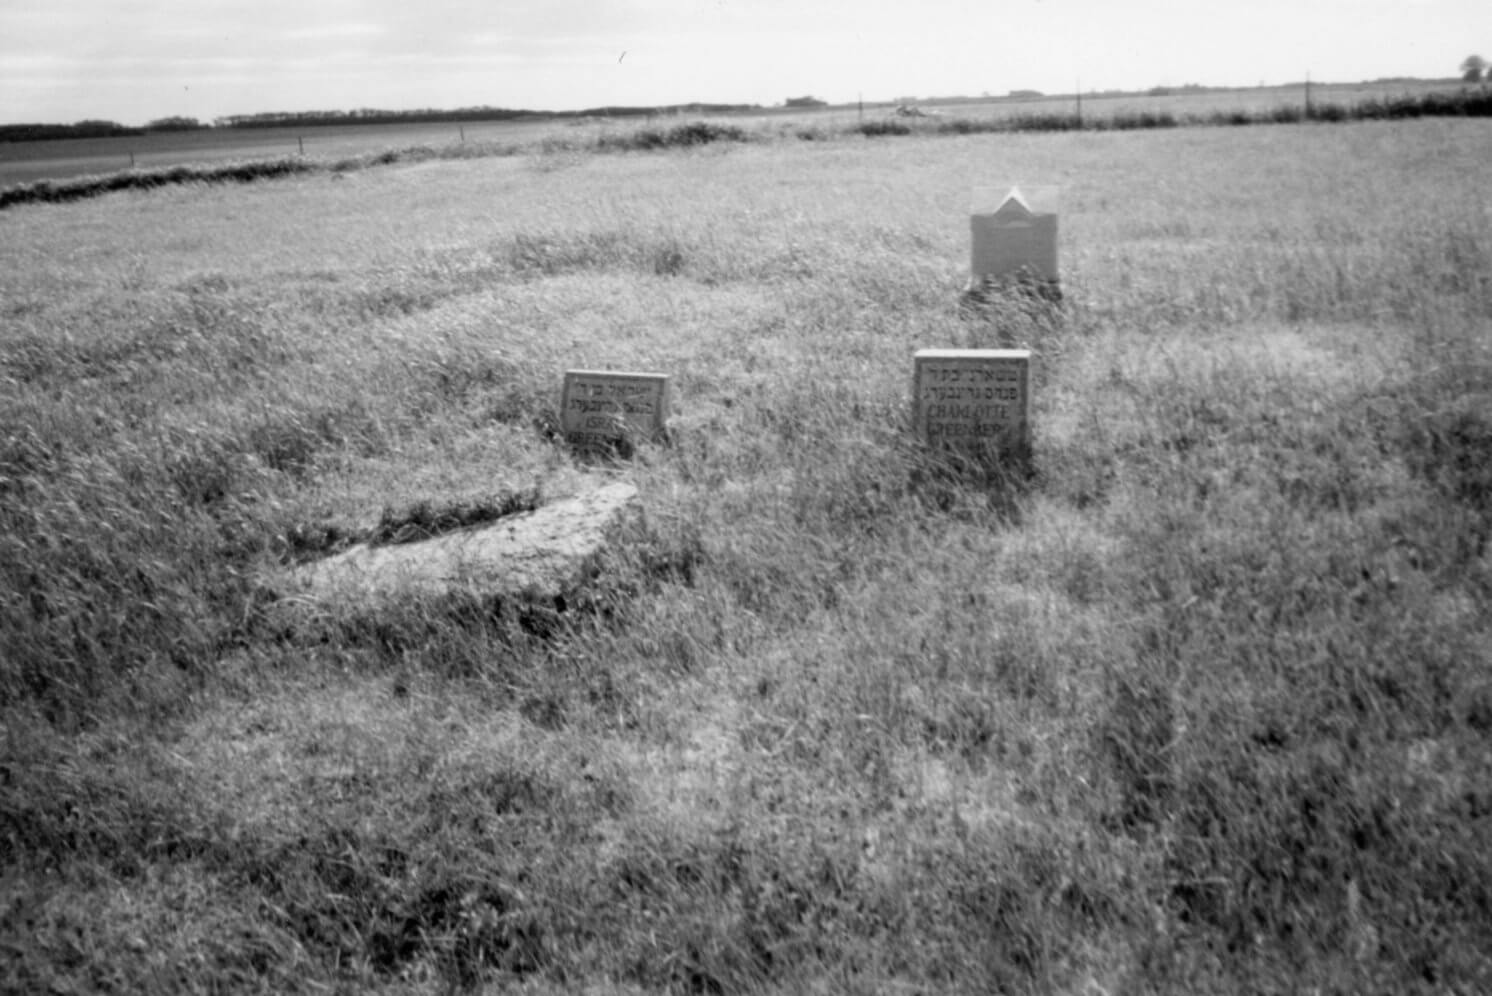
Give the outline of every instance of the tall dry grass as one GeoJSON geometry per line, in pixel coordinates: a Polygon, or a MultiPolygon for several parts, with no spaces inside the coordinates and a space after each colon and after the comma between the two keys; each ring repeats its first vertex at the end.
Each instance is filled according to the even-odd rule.
{"type": "Polygon", "coordinates": [[[641,157],[533,156],[413,165],[245,188],[195,186],[6,212],[0,248],[0,494],[5,988],[118,990],[589,991],[1466,992],[1487,983],[1492,697],[1489,679],[1489,189],[1475,125],[1422,122],[1264,130],[955,138],[864,146],[758,145],[641,157]],[[369,617],[349,612],[285,621],[265,580],[286,565],[408,517],[437,522],[573,489],[587,474],[635,479],[647,506],[582,607],[521,621],[470,592],[369,617]],[[951,476],[907,437],[906,396],[915,349],[1010,342],[1036,351],[1036,478],[1022,484],[951,476]],[[1066,309],[1059,315],[1008,306],[985,325],[960,315],[969,189],[995,175],[1061,182],[1066,309]],[[551,435],[562,369],[606,366],[671,372],[678,401],[670,442],[619,464],[580,462],[551,435]]]}

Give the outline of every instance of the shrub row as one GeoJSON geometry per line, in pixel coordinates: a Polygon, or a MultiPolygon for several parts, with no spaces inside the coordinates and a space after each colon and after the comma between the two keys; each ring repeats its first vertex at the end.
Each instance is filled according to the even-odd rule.
{"type": "Polygon", "coordinates": [[[193,182],[216,183],[238,182],[243,183],[310,172],[324,167],[298,158],[275,159],[208,166],[196,165],[179,165],[158,169],[131,170],[112,174],[88,176],[59,182],[44,180],[31,184],[0,190],[0,209],[23,203],[56,203],[85,199],[120,190],[145,189],[193,182]]]}

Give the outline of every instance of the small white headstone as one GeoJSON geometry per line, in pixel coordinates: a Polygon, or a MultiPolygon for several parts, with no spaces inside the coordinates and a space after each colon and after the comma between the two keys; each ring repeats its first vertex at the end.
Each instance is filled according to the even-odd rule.
{"type": "Polygon", "coordinates": [[[915,429],[919,437],[931,448],[957,451],[969,457],[1024,462],[1030,455],[1030,350],[951,349],[924,349],[915,353],[913,396],[915,429]]]}
{"type": "Polygon", "coordinates": [[[1058,187],[1025,187],[977,188],[971,221],[972,235],[971,275],[974,282],[1023,278],[1055,284],[1059,280],[1057,254],[1057,209],[1058,187]]]}
{"type": "Polygon", "coordinates": [[[581,447],[607,447],[636,440],[656,438],[662,434],[669,414],[670,396],[668,375],[653,373],[571,370],[564,374],[561,407],[561,429],[568,442],[581,447]]]}

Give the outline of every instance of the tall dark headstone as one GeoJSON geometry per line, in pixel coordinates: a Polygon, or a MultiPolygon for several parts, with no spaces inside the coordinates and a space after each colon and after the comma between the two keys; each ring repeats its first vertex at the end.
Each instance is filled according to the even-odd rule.
{"type": "Polygon", "coordinates": [[[1057,188],[1048,186],[1026,188],[1011,186],[1007,188],[983,188],[976,190],[971,222],[971,248],[970,293],[977,296],[1013,289],[1021,289],[1049,300],[1061,300],[1057,245],[1058,241],[1057,188]]]}

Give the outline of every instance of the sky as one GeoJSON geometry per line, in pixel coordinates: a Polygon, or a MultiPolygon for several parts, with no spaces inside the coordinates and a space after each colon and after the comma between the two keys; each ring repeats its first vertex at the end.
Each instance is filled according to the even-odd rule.
{"type": "Polygon", "coordinates": [[[1017,88],[1059,93],[1185,85],[1235,86],[1455,75],[1462,60],[1475,52],[1492,59],[1492,8],[1483,0],[1215,0],[699,0],[0,0],[0,124],[108,119],[131,126],[178,115],[210,122],[221,116],[274,111],[499,107],[553,110],[701,102],[773,105],[810,95],[835,103],[908,97],[1002,95],[1017,88]]]}

